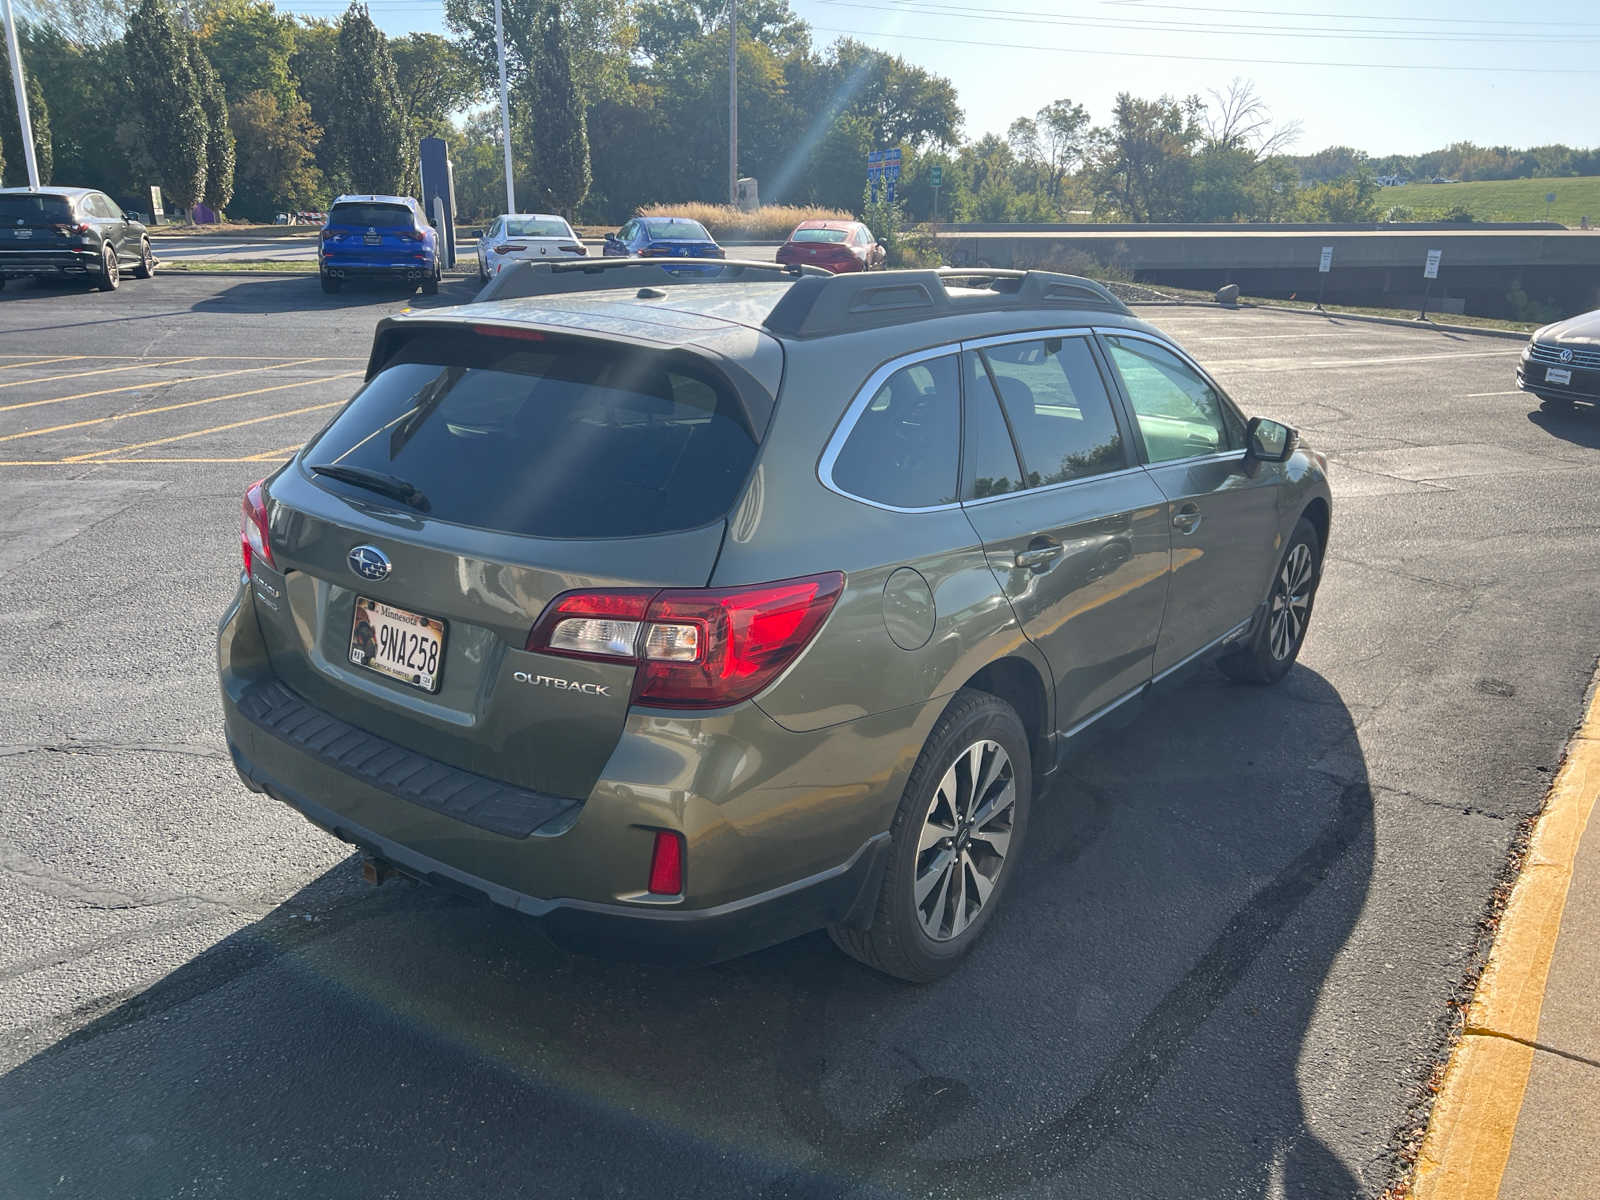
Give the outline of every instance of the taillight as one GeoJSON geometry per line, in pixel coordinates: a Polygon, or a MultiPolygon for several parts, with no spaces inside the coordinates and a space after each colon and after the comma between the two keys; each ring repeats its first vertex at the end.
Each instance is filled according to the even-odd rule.
{"type": "Polygon", "coordinates": [[[526,249],[524,245],[519,244],[501,243],[492,248],[496,254],[505,254],[526,249]]]}
{"type": "Polygon", "coordinates": [[[684,858],[682,835],[658,829],[655,836],[647,888],[649,893],[657,895],[678,895],[683,892],[684,858]]]}
{"type": "Polygon", "coordinates": [[[402,230],[397,233],[401,240],[416,242],[421,242],[425,240],[425,235],[421,232],[413,230],[402,230]]]}
{"type": "Polygon", "coordinates": [[[90,232],[89,224],[81,222],[74,224],[58,224],[53,227],[53,231],[60,236],[84,235],[90,232]]]}
{"type": "Polygon", "coordinates": [[[672,252],[667,249],[650,246],[641,247],[636,254],[641,257],[667,256],[672,252]]]}
{"type": "Polygon", "coordinates": [[[562,244],[557,247],[560,251],[568,253],[574,253],[581,256],[587,256],[587,248],[580,244],[562,244]]]}
{"type": "Polygon", "coordinates": [[[833,572],[748,587],[717,589],[618,590],[569,592],[553,600],[531,630],[525,647],[530,651],[637,665],[632,698],[636,703],[665,708],[712,708],[735,704],[760,692],[794,661],[824,623],[844,585],[842,573],[833,572]]]}
{"type": "Polygon", "coordinates": [[[247,576],[251,573],[253,557],[257,556],[270,567],[274,565],[268,533],[268,521],[265,505],[264,480],[258,480],[247,489],[242,502],[241,529],[241,540],[244,571],[247,576]]]}

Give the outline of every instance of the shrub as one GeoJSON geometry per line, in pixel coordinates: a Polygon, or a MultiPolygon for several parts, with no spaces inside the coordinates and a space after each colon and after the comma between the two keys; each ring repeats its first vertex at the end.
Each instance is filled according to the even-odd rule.
{"type": "Polygon", "coordinates": [[[801,221],[810,219],[853,220],[853,215],[843,210],[811,206],[772,205],[745,212],[731,205],[690,202],[679,204],[656,204],[640,206],[635,215],[647,217],[681,216],[698,221],[718,240],[785,240],[801,221]]]}
{"type": "Polygon", "coordinates": [[[1462,205],[1455,205],[1448,209],[1444,214],[1442,219],[1447,222],[1464,223],[1471,223],[1476,219],[1474,213],[1462,205]]]}
{"type": "Polygon", "coordinates": [[[1388,209],[1383,216],[1384,222],[1397,223],[1410,222],[1416,219],[1415,211],[1411,207],[1403,205],[1395,205],[1388,209]]]}

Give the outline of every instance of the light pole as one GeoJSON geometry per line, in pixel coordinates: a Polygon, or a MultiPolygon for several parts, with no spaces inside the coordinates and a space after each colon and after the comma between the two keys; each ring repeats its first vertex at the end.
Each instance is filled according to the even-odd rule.
{"type": "MultiPolygon", "coordinates": [[[[508,90],[502,17],[502,0],[495,0],[494,10],[500,97],[507,212],[512,214],[517,211],[515,197],[509,114],[508,90]]],[[[3,0],[9,10],[10,0],[3,0]]]]}
{"type": "Polygon", "coordinates": [[[736,206],[738,202],[737,186],[738,174],[737,61],[737,0],[729,0],[729,25],[730,29],[729,52],[729,119],[730,123],[729,146],[729,205],[736,206]]]}
{"type": "Polygon", "coordinates": [[[3,0],[3,6],[7,46],[11,75],[14,87],[21,137],[30,189],[38,189],[40,184],[19,48],[11,0],[3,0]]]}

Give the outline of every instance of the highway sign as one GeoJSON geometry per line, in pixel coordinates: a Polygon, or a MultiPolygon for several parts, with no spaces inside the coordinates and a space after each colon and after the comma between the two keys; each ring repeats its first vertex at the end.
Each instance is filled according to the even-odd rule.
{"type": "Polygon", "coordinates": [[[1318,271],[1325,274],[1330,272],[1333,258],[1334,248],[1331,246],[1322,246],[1318,271]]]}
{"type": "Polygon", "coordinates": [[[930,167],[929,177],[930,187],[937,189],[942,186],[942,166],[937,164],[930,167]]]}
{"type": "Polygon", "coordinates": [[[1437,279],[1442,256],[1442,249],[1430,249],[1427,254],[1425,269],[1425,279],[1437,279]]]}

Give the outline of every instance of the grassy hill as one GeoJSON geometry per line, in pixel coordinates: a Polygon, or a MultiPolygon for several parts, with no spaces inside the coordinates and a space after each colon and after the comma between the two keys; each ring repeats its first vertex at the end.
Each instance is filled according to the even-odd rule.
{"type": "Polygon", "coordinates": [[[1381,189],[1378,198],[1380,215],[1396,205],[1412,208],[1415,220],[1442,218],[1449,209],[1461,205],[1481,221],[1537,221],[1551,219],[1576,228],[1585,215],[1592,226],[1600,227],[1600,176],[1585,176],[1435,184],[1415,183],[1381,189]],[[1556,200],[1547,209],[1545,195],[1555,192],[1556,200]]]}

